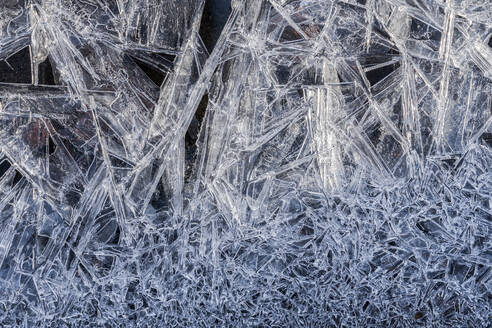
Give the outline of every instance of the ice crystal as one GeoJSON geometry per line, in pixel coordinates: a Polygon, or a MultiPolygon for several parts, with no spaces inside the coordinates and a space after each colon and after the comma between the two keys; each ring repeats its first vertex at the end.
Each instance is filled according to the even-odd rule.
{"type": "Polygon", "coordinates": [[[399,327],[488,327],[492,319],[492,2],[480,0],[234,0],[219,37],[207,35],[209,9],[225,1],[185,0],[3,0],[0,4],[0,178],[0,326],[5,327],[399,327]],[[16,56],[28,50],[29,84],[24,81],[16,56]]]}

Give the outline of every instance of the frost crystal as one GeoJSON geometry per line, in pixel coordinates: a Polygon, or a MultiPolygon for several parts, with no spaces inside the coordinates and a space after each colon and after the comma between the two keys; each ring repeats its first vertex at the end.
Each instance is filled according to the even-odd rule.
{"type": "Polygon", "coordinates": [[[210,9],[228,1],[176,0],[5,0],[0,3],[0,254],[0,327],[488,327],[492,319],[492,2],[481,0],[236,0],[217,40],[207,34],[210,9]],[[29,62],[21,64],[24,51],[29,62]]]}

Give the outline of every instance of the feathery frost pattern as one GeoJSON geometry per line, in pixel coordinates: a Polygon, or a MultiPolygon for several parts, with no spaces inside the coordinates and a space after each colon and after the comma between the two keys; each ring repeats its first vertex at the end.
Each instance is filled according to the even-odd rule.
{"type": "Polygon", "coordinates": [[[0,10],[0,92],[0,326],[9,327],[487,327],[492,320],[492,2],[480,0],[233,0],[228,18],[213,48],[204,42],[206,7],[214,1],[190,0],[2,0],[0,10]],[[27,52],[28,81],[17,72],[12,58],[27,52]]]}

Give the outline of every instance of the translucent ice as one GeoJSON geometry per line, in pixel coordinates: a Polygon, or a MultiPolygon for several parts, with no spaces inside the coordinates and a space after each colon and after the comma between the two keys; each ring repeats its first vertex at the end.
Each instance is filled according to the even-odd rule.
{"type": "Polygon", "coordinates": [[[4,0],[0,5],[0,93],[0,325],[7,327],[176,327],[417,327],[488,327],[492,319],[492,39],[492,2],[471,0],[235,0],[218,40],[206,45],[210,9],[225,1],[185,0],[4,0]],[[12,81],[19,55],[26,49],[31,84],[12,81]]]}

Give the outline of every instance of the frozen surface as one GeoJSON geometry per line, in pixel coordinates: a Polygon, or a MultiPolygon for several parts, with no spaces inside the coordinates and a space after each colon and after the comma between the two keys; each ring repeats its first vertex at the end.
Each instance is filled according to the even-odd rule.
{"type": "Polygon", "coordinates": [[[0,83],[0,326],[5,327],[413,327],[488,327],[492,318],[492,2],[480,0],[233,0],[231,13],[212,51],[202,42],[204,0],[3,0],[0,4],[0,59],[5,61],[29,46],[32,84],[0,83]],[[53,83],[46,85],[42,72],[47,62],[53,67],[53,83]],[[151,77],[162,76],[160,83],[151,77]]]}

